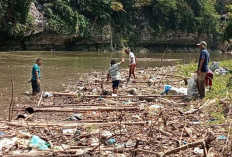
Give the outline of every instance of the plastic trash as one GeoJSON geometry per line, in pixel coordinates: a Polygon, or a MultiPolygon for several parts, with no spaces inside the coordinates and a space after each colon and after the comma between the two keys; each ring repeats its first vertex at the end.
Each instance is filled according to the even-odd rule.
{"type": "Polygon", "coordinates": [[[220,140],[226,140],[227,137],[224,135],[220,135],[222,136],[218,136],[217,139],[220,140]]]}
{"type": "Polygon", "coordinates": [[[119,96],[116,94],[112,94],[112,96],[119,96]]]}
{"type": "Polygon", "coordinates": [[[73,121],[78,121],[83,119],[83,118],[82,114],[77,113],[75,114],[74,114],[68,117],[66,120],[73,121]]]}
{"type": "Polygon", "coordinates": [[[183,95],[187,95],[187,88],[181,88],[183,87],[179,88],[172,87],[168,92],[169,93],[173,95],[181,95],[179,94],[183,95]]]}
{"type": "Polygon", "coordinates": [[[64,135],[74,135],[76,133],[76,129],[63,129],[62,131],[64,135]]]}
{"type": "Polygon", "coordinates": [[[173,87],[169,85],[165,85],[164,88],[164,92],[161,93],[161,95],[167,94],[170,90],[170,89],[173,87]]]}
{"type": "Polygon", "coordinates": [[[91,146],[95,146],[99,145],[99,141],[98,138],[92,138],[91,141],[91,146]]]}
{"type": "Polygon", "coordinates": [[[220,62],[212,62],[210,66],[210,70],[213,71],[214,71],[219,68],[219,66],[220,62]]]}
{"type": "Polygon", "coordinates": [[[102,134],[100,135],[106,138],[108,138],[112,136],[112,133],[109,131],[104,130],[102,134]]]}
{"type": "Polygon", "coordinates": [[[200,121],[192,121],[194,122],[189,122],[189,124],[202,124],[202,122],[200,121]]]}
{"type": "Polygon", "coordinates": [[[154,114],[156,112],[161,108],[163,108],[163,106],[157,105],[151,105],[151,107],[150,105],[148,109],[150,114],[154,114]]]}
{"type": "Polygon", "coordinates": [[[43,98],[46,98],[53,97],[53,93],[45,92],[43,94],[43,98]]]}
{"type": "Polygon", "coordinates": [[[228,71],[229,73],[229,71],[221,67],[220,67],[214,71],[217,75],[223,75],[224,76],[228,71]]]}
{"type": "Polygon", "coordinates": [[[203,154],[203,152],[204,154],[203,149],[201,149],[197,147],[195,148],[194,149],[194,153],[197,154],[203,154]]]}
{"type": "Polygon", "coordinates": [[[117,142],[116,141],[114,138],[111,138],[105,142],[107,145],[111,145],[117,142]]]}
{"type": "Polygon", "coordinates": [[[93,93],[97,93],[97,89],[95,87],[92,91],[93,93]]]}
{"type": "Polygon", "coordinates": [[[1,140],[0,141],[0,154],[2,152],[2,148],[11,149],[9,148],[13,147],[18,139],[19,138],[15,137],[11,139],[9,139],[5,138],[1,140]]]}
{"type": "Polygon", "coordinates": [[[183,144],[187,144],[187,141],[182,141],[183,144]]]}
{"type": "Polygon", "coordinates": [[[220,62],[212,62],[212,64],[210,66],[210,70],[214,72],[218,75],[223,75],[223,76],[228,72],[230,72],[228,70],[219,66],[220,62]]]}
{"type": "Polygon", "coordinates": [[[43,140],[38,136],[34,135],[33,134],[31,140],[30,140],[28,145],[31,147],[35,147],[39,149],[40,150],[49,150],[48,145],[49,147],[49,143],[48,143],[43,140]]]}
{"type": "Polygon", "coordinates": [[[150,86],[154,83],[153,79],[149,79],[148,82],[148,86],[150,86]]]}
{"type": "Polygon", "coordinates": [[[62,144],[60,145],[62,146],[54,146],[54,149],[57,150],[63,151],[65,149],[70,149],[70,145],[62,144]]]}
{"type": "Polygon", "coordinates": [[[4,133],[2,132],[0,132],[0,135],[4,135],[4,133]]]}
{"type": "Polygon", "coordinates": [[[131,147],[135,146],[135,143],[130,139],[129,139],[126,144],[126,147],[131,147]]]}
{"type": "Polygon", "coordinates": [[[198,94],[198,90],[196,85],[196,81],[197,75],[196,73],[193,73],[188,81],[187,94],[189,96],[197,95],[198,94]]]}
{"type": "Polygon", "coordinates": [[[81,131],[80,130],[76,130],[75,135],[75,136],[79,136],[81,133],[81,131]]]}

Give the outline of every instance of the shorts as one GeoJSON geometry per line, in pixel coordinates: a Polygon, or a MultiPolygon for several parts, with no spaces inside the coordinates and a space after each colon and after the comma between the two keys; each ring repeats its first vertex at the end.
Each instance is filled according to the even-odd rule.
{"type": "Polygon", "coordinates": [[[120,80],[119,80],[112,81],[113,85],[112,84],[113,89],[118,89],[119,83],[120,85],[120,80]]]}
{"type": "Polygon", "coordinates": [[[32,90],[33,94],[35,92],[40,92],[40,84],[37,84],[37,80],[31,80],[32,90]]]}
{"type": "Polygon", "coordinates": [[[130,66],[130,70],[129,68],[130,73],[133,73],[137,65],[138,64],[133,64],[131,65],[130,66]]]}

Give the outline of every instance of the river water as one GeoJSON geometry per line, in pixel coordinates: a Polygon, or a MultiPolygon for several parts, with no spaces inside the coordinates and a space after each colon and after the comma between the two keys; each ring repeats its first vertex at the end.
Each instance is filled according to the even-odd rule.
{"type": "MultiPolygon", "coordinates": [[[[124,53],[88,52],[60,52],[52,51],[54,52],[44,51],[18,51],[16,52],[0,52],[0,119],[6,115],[11,98],[11,79],[13,79],[14,85],[14,97],[16,97],[16,103],[22,103],[25,97],[25,93],[31,93],[31,84],[27,83],[31,77],[31,70],[32,66],[37,58],[43,58],[43,63],[41,67],[41,72],[42,76],[41,83],[41,89],[44,91],[59,91],[63,87],[68,84],[72,81],[78,80],[79,76],[83,73],[89,70],[94,69],[107,70],[111,59],[116,58],[118,62],[121,58],[125,58],[126,63],[123,65],[123,69],[128,67],[128,56],[124,53]]],[[[151,53],[147,54],[135,54],[138,59],[138,67],[152,67],[163,66],[188,63],[190,61],[198,58],[198,53],[151,53]],[[161,64],[160,59],[162,58],[171,60],[164,60],[161,64]]],[[[232,59],[232,55],[212,54],[210,60],[218,61],[223,60],[232,59]]]]}

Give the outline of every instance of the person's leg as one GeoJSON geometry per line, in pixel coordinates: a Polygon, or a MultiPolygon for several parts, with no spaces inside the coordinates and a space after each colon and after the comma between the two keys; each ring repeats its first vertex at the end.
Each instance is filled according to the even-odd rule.
{"type": "Polygon", "coordinates": [[[36,80],[33,80],[31,81],[32,85],[32,95],[35,95],[40,92],[40,85],[39,83],[38,85],[36,80]]]}
{"type": "Polygon", "coordinates": [[[134,79],[136,79],[134,71],[135,71],[135,65],[132,65],[132,73],[134,77],[134,79]]]}
{"type": "Polygon", "coordinates": [[[129,68],[129,76],[128,80],[129,82],[131,77],[132,71],[132,65],[130,65],[129,68]]]}
{"type": "Polygon", "coordinates": [[[36,81],[35,80],[31,80],[32,90],[32,95],[36,95],[37,94],[36,90],[37,88],[36,81]]]}
{"type": "Polygon", "coordinates": [[[200,80],[199,83],[200,94],[200,98],[204,98],[205,96],[205,81],[204,80],[200,80]]]}
{"type": "Polygon", "coordinates": [[[200,83],[200,76],[197,76],[196,85],[200,96],[200,92],[201,92],[199,87],[200,83]]]}
{"type": "Polygon", "coordinates": [[[198,88],[200,96],[200,98],[204,98],[205,96],[205,78],[207,74],[207,72],[202,72],[198,78],[199,78],[198,81],[198,88]]]}
{"type": "Polygon", "coordinates": [[[113,94],[117,94],[118,90],[119,81],[117,80],[111,82],[114,84],[112,86],[113,90],[113,94]]]}
{"type": "Polygon", "coordinates": [[[113,90],[113,94],[117,94],[118,90],[118,88],[114,88],[113,90]]]}

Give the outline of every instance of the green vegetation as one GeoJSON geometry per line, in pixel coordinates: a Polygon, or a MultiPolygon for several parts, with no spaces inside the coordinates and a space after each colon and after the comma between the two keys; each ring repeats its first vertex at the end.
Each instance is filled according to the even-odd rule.
{"type": "Polygon", "coordinates": [[[92,39],[93,33],[93,28],[99,28],[99,35],[101,32],[103,27],[107,25],[111,27],[113,42],[116,47],[120,47],[126,45],[134,45],[138,43],[139,36],[142,30],[146,29],[151,31],[154,37],[160,36],[171,31],[182,31],[188,33],[206,33],[210,34],[219,32],[219,16],[216,10],[220,10],[224,5],[214,0],[51,0],[7,0],[3,1],[0,1],[0,7],[1,11],[0,16],[0,24],[1,36],[16,37],[20,38],[24,36],[34,20],[28,15],[31,3],[42,4],[42,11],[48,22],[44,32],[45,33],[70,34],[80,38],[92,39]]]}

